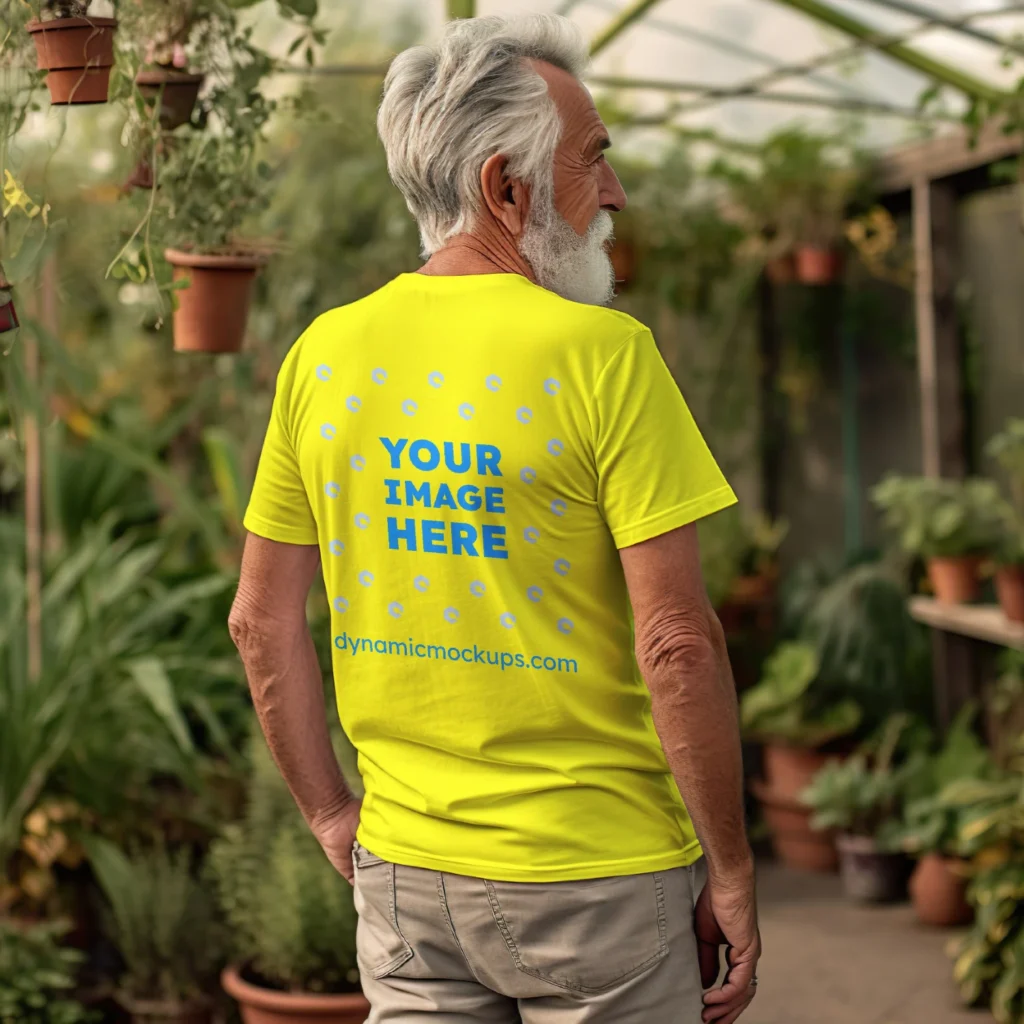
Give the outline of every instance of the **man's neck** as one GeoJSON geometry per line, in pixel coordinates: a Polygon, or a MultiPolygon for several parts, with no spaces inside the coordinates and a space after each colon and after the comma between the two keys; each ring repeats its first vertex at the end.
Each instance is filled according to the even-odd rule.
{"type": "Polygon", "coordinates": [[[532,270],[527,262],[510,239],[501,234],[482,233],[463,233],[454,237],[442,248],[431,256],[418,272],[428,275],[453,276],[505,273],[519,274],[531,281],[535,281],[532,270]]]}

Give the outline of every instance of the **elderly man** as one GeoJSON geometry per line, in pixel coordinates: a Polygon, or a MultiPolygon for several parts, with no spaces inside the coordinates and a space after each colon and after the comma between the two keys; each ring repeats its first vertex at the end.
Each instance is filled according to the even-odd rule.
{"type": "Polygon", "coordinates": [[[587,51],[570,22],[554,17],[455,21],[436,46],[411,48],[393,60],[377,121],[392,176],[420,227],[427,261],[376,293],[319,317],[285,358],[246,523],[249,533],[231,625],[268,743],[306,819],[332,862],[356,887],[359,963],[374,1022],[605,1024],[735,1021],[754,995],[759,950],[751,853],[744,834],[735,696],[722,633],[702,585],[695,521],[735,501],[644,325],[609,308],[611,215],[627,201],[606,156],[610,137],[580,79],[587,51]],[[321,565],[332,610],[334,677],[341,721],[358,752],[366,796],[361,804],[350,793],[333,756],[304,599],[321,565]],[[725,981],[701,996],[717,975],[720,943],[728,946],[725,981]]]}

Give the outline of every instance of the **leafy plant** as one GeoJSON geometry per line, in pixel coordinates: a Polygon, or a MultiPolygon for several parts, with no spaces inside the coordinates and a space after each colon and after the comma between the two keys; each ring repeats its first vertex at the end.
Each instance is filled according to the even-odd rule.
{"type": "Polygon", "coordinates": [[[874,838],[883,846],[892,845],[884,830],[887,824],[899,818],[904,800],[921,775],[923,758],[919,751],[897,764],[896,755],[909,723],[907,716],[893,716],[884,728],[877,742],[866,745],[845,761],[830,761],[816,776],[812,783],[801,795],[802,801],[813,810],[812,827],[821,830],[837,830],[844,833],[874,838]]]}
{"type": "Polygon", "coordinates": [[[1024,513],[1024,418],[1011,418],[1006,423],[1003,429],[989,440],[985,449],[987,455],[997,461],[1009,476],[1013,498],[1019,512],[1024,513]]]}
{"type": "Polygon", "coordinates": [[[964,800],[965,793],[976,794],[973,783],[990,781],[996,777],[996,766],[990,753],[978,738],[973,726],[977,708],[968,704],[952,724],[940,749],[927,759],[915,781],[917,790],[906,802],[902,822],[893,822],[888,834],[889,845],[897,845],[911,854],[937,853],[946,856],[964,856],[969,850],[962,836],[966,824],[975,819],[978,805],[964,800]]]}
{"type": "Polygon", "coordinates": [[[251,771],[248,808],[242,821],[227,826],[211,849],[210,863],[221,905],[232,932],[237,957],[266,985],[291,991],[334,992],[358,988],[358,973],[355,960],[355,914],[351,888],[328,861],[294,803],[258,732],[251,742],[251,771]]]}
{"type": "Polygon", "coordinates": [[[788,531],[788,525],[784,522],[773,523],[763,515],[746,518],[736,505],[701,521],[699,527],[702,570],[712,604],[717,607],[729,597],[738,579],[771,573],[775,570],[778,551],[788,531]]]}
{"type": "Polygon", "coordinates": [[[787,643],[780,646],[766,661],[761,681],[743,694],[741,701],[741,721],[744,734],[751,738],[812,748],[849,734],[857,728],[861,718],[860,707],[851,699],[824,700],[815,685],[819,676],[820,664],[812,647],[799,643],[787,643]]]}
{"type": "Polygon", "coordinates": [[[223,942],[211,895],[195,875],[188,850],[173,852],[161,847],[129,857],[111,843],[95,839],[88,843],[89,860],[111,907],[109,931],[126,969],[118,987],[129,999],[188,1004],[209,994],[215,986],[223,942]]]}
{"type": "Polygon", "coordinates": [[[1004,537],[1006,522],[1006,506],[994,481],[978,478],[959,480],[891,475],[876,486],[871,497],[884,514],[886,524],[897,536],[902,549],[910,555],[929,557],[950,557],[985,554],[998,547],[1004,537]]]}
{"type": "Polygon", "coordinates": [[[961,795],[964,806],[973,808],[972,816],[962,824],[960,842],[974,853],[972,865],[974,876],[968,888],[968,899],[975,909],[975,922],[963,938],[951,944],[950,951],[955,958],[954,976],[966,1004],[989,1007],[998,1024],[1016,1024],[1024,1018],[1024,775],[1018,771],[988,783],[964,784],[961,795]]]}
{"type": "Polygon", "coordinates": [[[67,932],[67,926],[59,922],[22,926],[0,916],[0,1024],[86,1024],[97,1019],[97,1015],[87,1011],[71,994],[75,987],[77,970],[84,958],[80,952],[59,946],[59,939],[67,932]]]}
{"type": "Polygon", "coordinates": [[[129,534],[112,540],[107,522],[88,529],[49,575],[42,590],[42,664],[37,676],[30,669],[24,633],[27,595],[19,559],[7,558],[0,574],[0,864],[6,865],[21,844],[27,815],[46,797],[71,797],[81,807],[94,810],[108,821],[132,819],[127,809],[153,796],[150,787],[159,779],[198,784],[198,756],[194,731],[179,696],[192,701],[198,722],[208,710],[209,728],[216,728],[217,713],[208,701],[210,678],[220,679],[225,666],[204,661],[202,647],[189,650],[188,617],[228,586],[230,578],[211,575],[170,586],[153,576],[165,552],[161,543],[138,544],[129,534]]]}

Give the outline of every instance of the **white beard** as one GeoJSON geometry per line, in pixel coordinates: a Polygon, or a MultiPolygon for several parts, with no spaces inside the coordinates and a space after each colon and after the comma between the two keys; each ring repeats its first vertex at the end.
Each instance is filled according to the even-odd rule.
{"type": "Polygon", "coordinates": [[[529,222],[519,242],[520,251],[529,263],[539,284],[569,300],[594,305],[608,305],[614,296],[614,272],[606,247],[613,234],[613,223],[609,211],[600,210],[581,237],[558,212],[546,196],[529,218],[529,222]]]}

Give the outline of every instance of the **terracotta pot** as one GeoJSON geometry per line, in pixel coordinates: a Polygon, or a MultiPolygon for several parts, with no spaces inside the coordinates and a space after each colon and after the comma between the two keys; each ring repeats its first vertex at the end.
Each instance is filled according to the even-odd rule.
{"type": "Polygon", "coordinates": [[[257,271],[265,264],[265,257],[257,254],[239,255],[203,255],[168,249],[164,255],[174,268],[174,281],[187,281],[187,286],[176,291],[177,305],[174,314],[174,349],[180,352],[231,353],[240,351],[244,340],[253,281],[257,271]]]}
{"type": "Polygon", "coordinates": [[[761,804],[765,822],[771,834],[772,846],[776,857],[787,866],[802,870],[818,872],[834,872],[839,864],[833,837],[830,833],[813,830],[810,824],[812,812],[797,800],[779,795],[762,782],[755,780],[752,784],[752,790],[761,804]]]}
{"type": "Polygon", "coordinates": [[[126,994],[117,994],[117,1001],[131,1016],[133,1024],[209,1024],[212,1018],[212,1010],[209,1002],[205,1000],[197,1000],[187,1003],[171,1001],[137,999],[126,994]]]}
{"type": "Polygon", "coordinates": [[[1024,565],[1004,565],[998,567],[995,576],[995,585],[999,603],[1006,617],[1013,622],[1024,623],[1024,565]]]}
{"type": "Polygon", "coordinates": [[[190,121],[205,75],[189,73],[169,68],[158,68],[138,72],[135,81],[141,94],[148,104],[156,102],[158,98],[160,103],[159,120],[161,128],[170,131],[190,121]]]}
{"type": "Polygon", "coordinates": [[[797,800],[802,792],[810,785],[815,776],[828,761],[836,759],[835,755],[829,755],[813,749],[795,747],[782,744],[767,744],[763,750],[765,781],[773,793],[780,797],[797,800]]]}
{"type": "Polygon", "coordinates": [[[966,878],[954,869],[963,862],[932,853],[926,855],[919,860],[910,878],[909,887],[912,902],[917,916],[922,923],[939,927],[953,927],[967,924],[973,919],[973,912],[966,899],[966,878]]]}
{"type": "Polygon", "coordinates": [[[977,599],[980,593],[980,579],[979,574],[981,559],[978,555],[977,556],[933,557],[928,559],[927,565],[928,575],[937,600],[942,603],[951,604],[968,603],[977,599]]]}
{"type": "Polygon", "coordinates": [[[798,248],[795,253],[796,273],[797,278],[802,284],[822,286],[834,283],[842,277],[844,258],[842,251],[833,247],[809,246],[805,245],[798,248]]]}
{"type": "Polygon", "coordinates": [[[836,838],[836,845],[839,853],[840,873],[846,895],[857,902],[872,903],[898,902],[906,897],[909,868],[909,860],[905,854],[880,850],[872,837],[840,834],[836,838]]]}
{"type": "Polygon", "coordinates": [[[765,262],[765,273],[770,282],[777,285],[792,284],[797,278],[796,260],[793,252],[774,257],[765,262]]]}
{"type": "Polygon", "coordinates": [[[64,18],[30,22],[26,28],[33,37],[37,51],[37,66],[48,71],[47,82],[53,105],[106,103],[108,95],[110,70],[114,63],[113,38],[118,22],[112,18],[89,17],[85,18],[64,18]]]}
{"type": "Polygon", "coordinates": [[[299,1024],[303,1021],[316,1021],[320,1024],[363,1024],[370,1012],[370,1005],[363,994],[329,995],[283,992],[260,987],[245,981],[236,967],[227,967],[222,974],[221,980],[224,991],[238,1002],[243,1024],[299,1024]]]}

